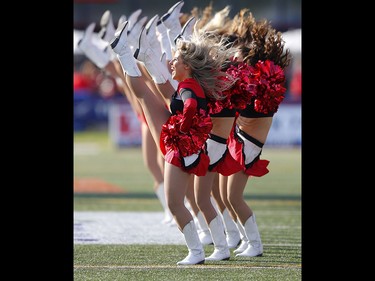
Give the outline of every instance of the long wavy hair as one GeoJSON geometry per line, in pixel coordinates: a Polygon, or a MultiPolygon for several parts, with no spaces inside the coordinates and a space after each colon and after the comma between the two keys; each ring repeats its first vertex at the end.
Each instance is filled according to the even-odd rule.
{"type": "Polygon", "coordinates": [[[238,52],[238,48],[232,46],[226,41],[219,38],[217,34],[208,32],[200,32],[195,28],[192,36],[189,41],[179,39],[176,43],[176,48],[180,53],[183,62],[191,68],[191,74],[193,79],[197,80],[203,89],[207,97],[219,100],[225,98],[222,93],[223,92],[231,87],[236,80],[223,71],[224,66],[228,64],[233,56],[238,52]]]}
{"type": "Polygon", "coordinates": [[[270,60],[283,69],[288,66],[291,60],[290,50],[285,48],[285,42],[282,37],[282,33],[273,28],[270,22],[265,19],[257,21],[253,16],[249,9],[245,8],[238,13],[233,18],[230,26],[227,25],[217,31],[218,33],[227,38],[228,42],[232,42],[232,44],[239,47],[244,61],[253,66],[260,60],[263,61],[270,60]]]}
{"type": "Polygon", "coordinates": [[[243,38],[242,43],[244,47],[243,53],[244,61],[251,65],[255,65],[260,60],[264,61],[266,60],[270,60],[283,69],[289,65],[291,58],[290,50],[285,48],[285,42],[282,37],[282,33],[273,28],[270,22],[265,19],[256,21],[248,9],[243,9],[238,16],[237,21],[233,21],[232,27],[234,32],[238,34],[239,37],[243,38]]]}

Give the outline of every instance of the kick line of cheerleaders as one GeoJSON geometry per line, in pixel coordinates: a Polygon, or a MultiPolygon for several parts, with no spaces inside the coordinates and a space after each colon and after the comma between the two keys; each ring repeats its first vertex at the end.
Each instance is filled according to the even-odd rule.
{"type": "Polygon", "coordinates": [[[255,214],[245,200],[243,194],[248,181],[252,177],[261,177],[270,172],[267,168],[269,161],[260,157],[274,118],[286,92],[284,69],[289,65],[291,58],[289,50],[285,48],[282,33],[274,29],[268,20],[256,20],[247,8],[242,9],[233,18],[229,17],[229,6],[215,13],[210,5],[202,11],[195,7],[190,13],[180,13],[185,2],[179,1],[160,17],[156,14],[150,19],[146,16],[140,18],[141,10],[134,11],[129,17],[121,16],[115,29],[111,12],[107,10],[100,20],[101,29],[98,33],[94,32],[95,22],[88,26],[77,46],[98,67],[115,78],[119,88],[129,101],[142,124],[142,147],[145,162],[155,180],[154,189],[165,211],[164,223],[175,224],[183,235],[188,249],[188,255],[176,264],[183,265],[202,264],[206,261],[216,261],[229,260],[231,255],[230,248],[239,257],[251,258],[263,255],[263,246],[257,224],[255,214]],[[208,244],[213,244],[214,252],[206,258],[204,246],[208,244]]]}

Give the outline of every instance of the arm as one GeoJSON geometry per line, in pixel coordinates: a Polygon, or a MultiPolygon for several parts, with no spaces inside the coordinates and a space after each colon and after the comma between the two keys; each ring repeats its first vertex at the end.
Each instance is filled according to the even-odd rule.
{"type": "Polygon", "coordinates": [[[181,124],[180,131],[185,134],[189,132],[192,122],[193,116],[196,114],[197,110],[197,104],[198,106],[197,100],[194,93],[190,90],[183,89],[181,93],[181,96],[184,103],[183,114],[183,116],[181,124]]]}

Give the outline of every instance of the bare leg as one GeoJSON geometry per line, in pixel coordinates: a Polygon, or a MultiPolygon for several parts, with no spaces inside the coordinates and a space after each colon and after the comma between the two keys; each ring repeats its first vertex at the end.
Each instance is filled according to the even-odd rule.
{"type": "Polygon", "coordinates": [[[146,85],[150,88],[151,91],[167,105],[169,105],[171,101],[172,96],[175,91],[174,87],[171,85],[169,81],[163,84],[158,84],[154,82],[148,72],[143,65],[139,64],[138,64],[141,71],[145,80],[146,85]]]}
{"type": "Polygon", "coordinates": [[[199,209],[195,201],[194,188],[194,175],[191,175],[190,179],[189,180],[189,185],[186,194],[186,198],[195,216],[197,216],[199,209]]]}
{"type": "Polygon", "coordinates": [[[171,113],[166,109],[165,105],[160,98],[155,95],[145,83],[144,77],[132,77],[127,75],[126,80],[133,93],[136,95],[141,105],[148,125],[155,142],[158,143],[160,138],[162,126],[166,123],[171,113]]]}
{"type": "Polygon", "coordinates": [[[231,205],[228,200],[228,191],[227,193],[228,183],[227,185],[228,177],[226,176],[220,175],[219,178],[219,182],[220,196],[222,200],[232,219],[236,222],[237,220],[237,216],[231,205]]]}
{"type": "Polygon", "coordinates": [[[125,96],[131,105],[133,109],[137,115],[141,116],[143,115],[143,111],[139,102],[134,94],[129,87],[126,81],[126,77],[118,60],[117,59],[112,61],[105,67],[105,71],[111,75],[115,78],[117,83],[119,86],[120,90],[125,96]]]}
{"type": "Polygon", "coordinates": [[[210,231],[207,223],[195,200],[194,187],[194,177],[196,177],[192,175],[190,181],[188,190],[186,194],[187,201],[188,201],[197,220],[197,227],[199,238],[202,244],[204,245],[208,245],[213,243],[210,231]]]}
{"type": "Polygon", "coordinates": [[[206,172],[208,173],[204,176],[200,177],[195,177],[194,187],[195,197],[197,204],[199,208],[203,213],[207,223],[209,224],[217,215],[216,209],[215,208],[212,204],[211,197],[211,191],[213,183],[216,173],[210,172],[206,172]]]}
{"type": "Polygon", "coordinates": [[[216,173],[216,174],[213,181],[212,190],[212,195],[215,200],[216,203],[220,212],[222,213],[226,207],[222,199],[221,198],[220,190],[219,185],[219,173],[216,173]]]}
{"type": "Polygon", "coordinates": [[[228,177],[228,199],[230,204],[234,210],[240,222],[244,224],[248,218],[252,215],[252,211],[245,201],[243,195],[244,190],[249,177],[248,175],[241,171],[228,177]]]}
{"type": "Polygon", "coordinates": [[[217,172],[207,172],[206,176],[195,177],[194,190],[197,204],[200,210],[203,214],[208,225],[214,245],[214,252],[205,260],[211,260],[215,261],[224,260],[228,260],[230,257],[230,253],[228,245],[226,239],[225,230],[221,215],[218,214],[211,200],[211,194],[212,188],[217,172]]]}
{"type": "MultiPolygon", "coordinates": [[[[159,148],[153,138],[147,124],[143,118],[143,111],[139,102],[135,95],[131,91],[126,82],[125,76],[120,64],[117,60],[109,62],[105,68],[106,72],[116,79],[120,91],[124,94],[131,105],[135,113],[141,118],[142,150],[143,161],[150,172],[154,180],[153,189],[163,208],[164,212],[164,216],[162,223],[173,225],[174,223],[173,217],[168,208],[165,197],[164,184],[164,159],[159,148]]],[[[158,90],[154,87],[156,91],[158,90]]]]}
{"type": "Polygon", "coordinates": [[[214,185],[212,191],[214,197],[220,210],[222,216],[226,234],[226,238],[229,248],[234,248],[238,246],[241,241],[240,233],[236,223],[237,219],[235,213],[229,203],[226,197],[227,191],[227,177],[220,174],[215,178],[214,185]],[[230,212],[230,211],[234,214],[235,220],[230,212]],[[225,205],[224,200],[227,200],[225,205]],[[227,204],[229,207],[228,209],[227,204]]]}
{"type": "Polygon", "coordinates": [[[163,208],[164,212],[164,217],[162,223],[170,225],[174,222],[173,217],[167,205],[164,187],[164,159],[151,134],[147,124],[143,121],[141,126],[142,132],[142,150],[144,161],[148,169],[151,173],[154,179],[154,184],[153,189],[159,200],[163,208]]]}
{"type": "Polygon", "coordinates": [[[178,167],[166,162],[165,165],[165,185],[166,197],[168,204],[168,206],[175,219],[180,230],[182,231],[185,226],[193,219],[192,215],[186,207],[184,203],[185,195],[188,189],[189,181],[191,175],[183,171],[178,167]]]}
{"type": "Polygon", "coordinates": [[[144,161],[147,167],[150,171],[154,179],[154,190],[156,191],[158,187],[164,180],[162,167],[160,167],[158,157],[160,157],[159,151],[160,151],[155,142],[146,123],[142,122],[141,126],[142,134],[142,153],[144,161]]]}
{"type": "Polygon", "coordinates": [[[235,256],[242,257],[251,257],[262,256],[263,252],[263,246],[261,240],[260,235],[257,224],[255,219],[255,215],[249,206],[248,206],[243,197],[243,193],[249,176],[242,171],[232,175],[228,177],[228,183],[228,195],[229,201],[235,211],[243,231],[247,239],[247,248],[235,256]]]}

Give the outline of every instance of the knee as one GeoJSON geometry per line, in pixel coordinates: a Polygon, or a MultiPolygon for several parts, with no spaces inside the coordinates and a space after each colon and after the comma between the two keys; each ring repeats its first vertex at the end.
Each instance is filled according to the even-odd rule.
{"type": "Polygon", "coordinates": [[[206,210],[212,206],[212,204],[210,196],[206,197],[207,196],[197,196],[196,199],[196,203],[199,209],[202,211],[206,210]]]}
{"type": "Polygon", "coordinates": [[[178,213],[179,210],[181,210],[183,204],[184,204],[183,200],[182,202],[178,202],[177,200],[169,200],[167,203],[167,205],[171,213],[174,214],[178,213]]]}
{"type": "Polygon", "coordinates": [[[168,201],[167,204],[168,207],[172,214],[176,212],[177,205],[176,203],[172,201],[168,201]]]}
{"type": "Polygon", "coordinates": [[[227,197],[222,198],[222,200],[223,204],[227,207],[232,205],[230,203],[229,200],[228,196],[229,196],[228,194],[227,197]]]}
{"type": "Polygon", "coordinates": [[[242,196],[238,196],[238,194],[231,192],[227,194],[228,205],[229,204],[235,209],[236,209],[236,205],[237,206],[243,201],[243,197],[242,196]]]}

